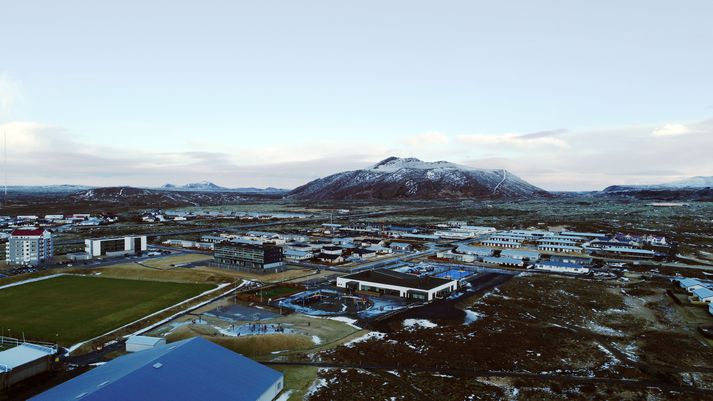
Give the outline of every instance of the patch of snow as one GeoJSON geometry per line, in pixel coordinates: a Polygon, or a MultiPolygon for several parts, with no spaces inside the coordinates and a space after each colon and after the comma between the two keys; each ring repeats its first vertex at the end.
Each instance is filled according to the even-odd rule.
{"type": "Polygon", "coordinates": [[[380,340],[384,338],[386,335],[385,333],[377,332],[370,332],[366,334],[350,341],[344,344],[345,347],[350,348],[359,343],[371,340],[372,339],[376,339],[380,340]]]}
{"type": "Polygon", "coordinates": [[[466,315],[464,324],[466,325],[471,324],[476,321],[484,317],[484,315],[475,311],[468,309],[465,310],[466,315]]]}
{"type": "Polygon", "coordinates": [[[293,392],[293,390],[287,390],[287,391],[282,393],[279,397],[274,400],[276,401],[288,401],[290,397],[293,392]]]}
{"type": "Polygon", "coordinates": [[[356,319],[340,316],[335,316],[333,317],[327,317],[326,319],[338,321],[346,324],[356,329],[360,329],[362,328],[354,324],[358,321],[356,319]]]}
{"type": "Polygon", "coordinates": [[[312,335],[312,340],[315,345],[319,345],[322,344],[322,339],[319,337],[315,335],[312,335]]]}
{"type": "Polygon", "coordinates": [[[403,327],[409,330],[415,330],[421,328],[427,329],[432,328],[438,327],[438,325],[428,320],[424,319],[405,319],[403,322],[403,327]]]}

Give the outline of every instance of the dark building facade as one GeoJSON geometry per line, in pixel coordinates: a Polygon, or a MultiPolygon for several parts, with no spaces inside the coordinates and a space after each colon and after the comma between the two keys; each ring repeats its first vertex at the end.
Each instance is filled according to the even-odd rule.
{"type": "Polygon", "coordinates": [[[270,244],[248,244],[225,241],[214,245],[214,264],[219,267],[236,270],[260,271],[278,269],[284,265],[283,259],[283,249],[278,246],[270,244]]]}

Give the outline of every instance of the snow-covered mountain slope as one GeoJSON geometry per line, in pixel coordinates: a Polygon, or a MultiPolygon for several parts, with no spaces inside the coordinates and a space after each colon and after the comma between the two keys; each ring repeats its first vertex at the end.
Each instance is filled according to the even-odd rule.
{"type": "Polygon", "coordinates": [[[179,186],[171,184],[166,184],[160,189],[171,190],[178,190],[201,191],[205,191],[226,190],[227,188],[222,187],[208,181],[203,181],[196,183],[191,183],[179,186]]]}
{"type": "Polygon", "coordinates": [[[605,188],[600,194],[606,196],[628,197],[651,200],[690,200],[709,201],[713,200],[713,177],[698,176],[687,179],[663,184],[653,185],[616,185],[605,188]]]}
{"type": "Polygon", "coordinates": [[[330,199],[334,200],[357,199],[432,199],[485,198],[489,197],[500,198],[513,198],[537,196],[547,196],[547,192],[528,183],[505,170],[477,169],[444,161],[426,162],[413,158],[404,158],[390,157],[366,169],[342,172],[312,181],[289,192],[286,196],[296,199],[330,199]]]}

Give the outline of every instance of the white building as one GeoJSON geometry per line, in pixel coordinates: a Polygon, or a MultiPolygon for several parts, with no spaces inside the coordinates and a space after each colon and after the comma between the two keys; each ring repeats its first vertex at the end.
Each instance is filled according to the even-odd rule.
{"type": "Polygon", "coordinates": [[[137,336],[129,336],[126,341],[125,345],[126,347],[126,352],[137,352],[155,348],[159,346],[166,345],[166,339],[164,338],[153,337],[136,335],[137,336]]]}
{"type": "Polygon", "coordinates": [[[567,245],[557,245],[550,244],[546,245],[538,245],[538,250],[546,252],[565,253],[582,253],[583,251],[582,247],[567,245]]]}
{"type": "Polygon", "coordinates": [[[85,239],[85,252],[91,257],[98,257],[105,256],[110,257],[115,256],[138,255],[147,250],[147,236],[127,236],[125,237],[104,238],[94,239],[85,239]]]}
{"type": "Polygon", "coordinates": [[[47,230],[36,228],[31,229],[16,229],[11,233],[6,246],[6,260],[9,265],[29,265],[36,266],[51,261],[54,253],[53,242],[53,238],[51,232],[47,230]]]}
{"type": "Polygon", "coordinates": [[[584,274],[589,273],[590,269],[582,266],[578,264],[561,262],[549,261],[541,261],[534,264],[534,269],[539,270],[561,273],[584,274]]]}
{"type": "Polygon", "coordinates": [[[444,259],[453,260],[460,262],[467,263],[471,263],[476,261],[476,256],[472,254],[465,254],[455,253],[451,251],[447,251],[445,252],[437,252],[436,257],[440,259],[444,259]]]}
{"type": "Polygon", "coordinates": [[[708,303],[712,303],[713,301],[713,290],[709,289],[710,288],[702,287],[704,288],[700,288],[693,291],[693,299],[698,302],[708,303]]]}
{"type": "Polygon", "coordinates": [[[458,285],[457,281],[428,276],[420,276],[382,269],[365,271],[337,278],[337,286],[341,288],[347,288],[356,291],[366,291],[412,299],[427,301],[446,296],[456,290],[458,285]]]}

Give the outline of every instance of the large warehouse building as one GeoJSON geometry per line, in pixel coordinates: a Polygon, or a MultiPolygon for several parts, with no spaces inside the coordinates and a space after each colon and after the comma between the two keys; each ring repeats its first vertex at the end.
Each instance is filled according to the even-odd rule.
{"type": "Polygon", "coordinates": [[[357,291],[366,291],[375,292],[386,295],[397,296],[410,299],[430,301],[438,297],[442,297],[446,296],[457,289],[458,283],[456,280],[451,280],[428,276],[420,276],[382,269],[365,271],[337,278],[337,286],[357,291]]]}
{"type": "Polygon", "coordinates": [[[125,237],[90,239],[85,239],[85,251],[90,257],[113,256],[138,255],[147,250],[147,236],[127,236],[125,237]]]}
{"type": "Polygon", "coordinates": [[[113,401],[117,400],[150,401],[160,400],[183,401],[205,400],[218,401],[272,401],[284,388],[283,374],[202,338],[196,337],[148,350],[129,354],[112,360],[31,399],[35,401],[113,401]]]}

